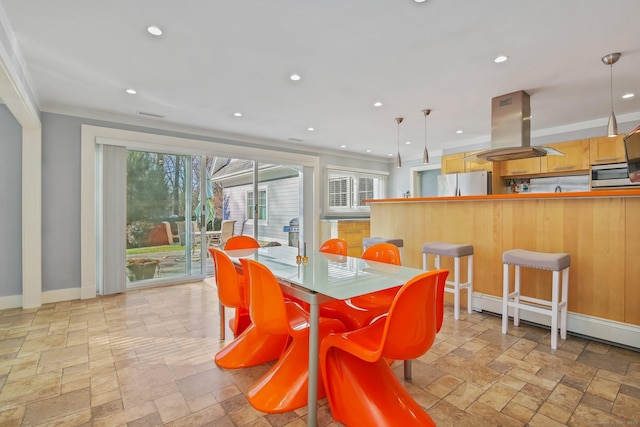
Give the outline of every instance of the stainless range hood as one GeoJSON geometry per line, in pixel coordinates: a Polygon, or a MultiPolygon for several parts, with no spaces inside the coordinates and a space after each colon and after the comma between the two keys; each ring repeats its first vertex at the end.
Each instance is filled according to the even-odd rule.
{"type": "Polygon", "coordinates": [[[502,161],[546,156],[548,152],[544,147],[530,146],[530,97],[525,91],[519,91],[492,98],[492,104],[491,149],[476,154],[474,157],[489,161],[502,161]]]}

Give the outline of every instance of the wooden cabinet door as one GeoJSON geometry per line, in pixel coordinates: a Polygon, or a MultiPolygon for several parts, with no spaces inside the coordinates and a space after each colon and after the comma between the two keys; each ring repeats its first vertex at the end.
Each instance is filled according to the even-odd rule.
{"type": "Polygon", "coordinates": [[[363,239],[370,236],[370,221],[364,220],[358,221],[338,221],[338,237],[343,238],[347,241],[348,251],[348,256],[359,257],[363,251],[362,243],[363,239]]]}
{"type": "Polygon", "coordinates": [[[563,153],[563,155],[547,155],[541,159],[541,173],[554,173],[573,172],[578,171],[583,172],[589,170],[589,154],[590,146],[588,138],[582,140],[570,141],[559,143],[549,144],[549,146],[563,153]]]}
{"type": "Polygon", "coordinates": [[[523,176],[540,173],[541,162],[540,158],[530,158],[528,159],[523,159],[504,161],[500,162],[500,176],[523,176]]]}
{"type": "Polygon", "coordinates": [[[465,153],[455,153],[457,154],[446,155],[441,157],[441,174],[460,173],[465,172],[465,163],[463,159],[465,153]]]}
{"type": "Polygon", "coordinates": [[[616,137],[607,137],[607,136],[590,139],[590,150],[589,154],[590,160],[590,164],[602,164],[624,162],[626,161],[626,156],[624,146],[624,135],[619,135],[616,137]]]}
{"type": "MultiPolygon", "coordinates": [[[[494,163],[492,162],[479,160],[477,161],[464,161],[464,166],[465,172],[469,172],[484,171],[493,172],[494,163]]],[[[468,152],[464,153],[464,157],[470,156],[481,151],[475,151],[473,152],[468,152]]]]}

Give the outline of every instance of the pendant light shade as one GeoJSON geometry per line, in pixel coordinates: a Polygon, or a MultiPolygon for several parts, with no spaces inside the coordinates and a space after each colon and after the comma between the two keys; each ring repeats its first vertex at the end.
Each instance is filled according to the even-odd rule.
{"type": "Polygon", "coordinates": [[[428,164],[429,162],[429,154],[427,148],[426,124],[426,119],[429,114],[430,114],[431,110],[429,109],[424,109],[423,108],[422,113],[424,117],[424,147],[423,160],[423,164],[428,164]]]}
{"type": "Polygon", "coordinates": [[[397,154],[396,165],[397,169],[402,167],[402,163],[399,149],[400,145],[400,137],[399,135],[400,123],[402,123],[403,119],[402,117],[398,117],[394,119],[396,121],[397,125],[397,154]]]}
{"type": "Polygon", "coordinates": [[[617,62],[621,56],[621,53],[611,53],[602,57],[603,64],[610,66],[610,92],[611,110],[608,122],[607,129],[607,135],[610,137],[614,137],[618,135],[617,122],[613,109],[613,81],[612,70],[613,64],[617,62]]]}

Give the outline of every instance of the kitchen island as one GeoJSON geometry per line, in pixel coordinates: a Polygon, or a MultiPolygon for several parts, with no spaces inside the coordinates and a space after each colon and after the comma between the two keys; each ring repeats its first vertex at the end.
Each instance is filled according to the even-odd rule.
{"type": "MultiPolygon", "coordinates": [[[[468,243],[474,245],[474,309],[501,313],[502,285],[502,252],[516,248],[544,252],[565,252],[571,254],[568,331],[640,348],[640,190],[612,190],[570,193],[504,194],[481,196],[370,200],[371,207],[370,230],[372,236],[387,236],[404,239],[403,264],[412,267],[422,267],[422,243],[440,241],[451,243],[468,243]]],[[[539,298],[550,299],[550,272],[523,269],[523,291],[539,298]]],[[[444,268],[452,268],[451,264],[444,263],[444,268]]],[[[538,321],[534,313],[532,321],[538,321]]]]}

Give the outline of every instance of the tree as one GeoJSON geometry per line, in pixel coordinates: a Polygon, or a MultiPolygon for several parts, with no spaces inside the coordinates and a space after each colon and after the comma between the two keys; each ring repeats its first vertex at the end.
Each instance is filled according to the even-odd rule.
{"type": "Polygon", "coordinates": [[[127,174],[127,222],[131,223],[135,221],[147,221],[164,217],[171,214],[171,207],[169,195],[169,186],[165,179],[164,162],[159,160],[164,156],[153,153],[134,151],[128,151],[127,174]]]}

